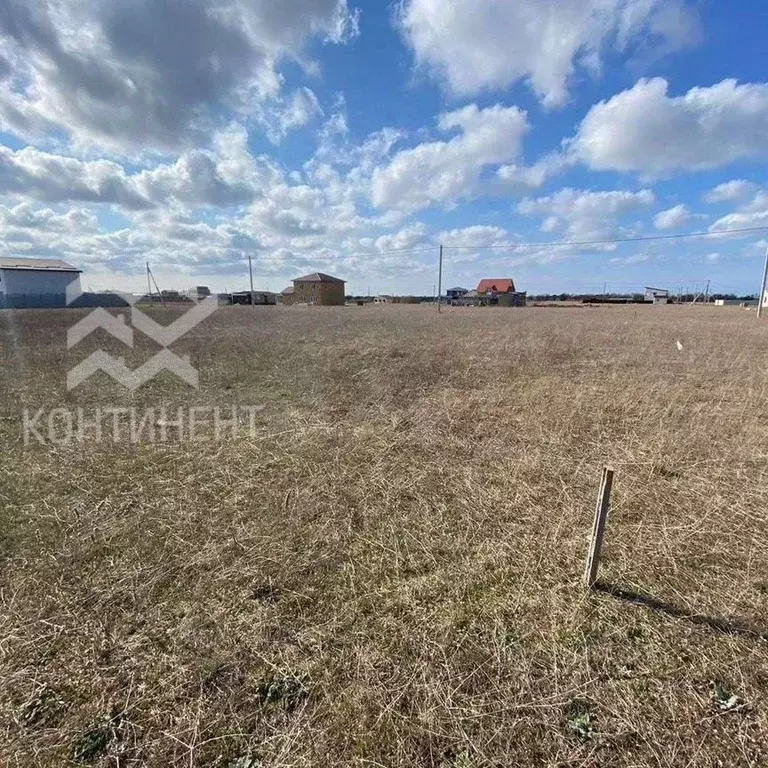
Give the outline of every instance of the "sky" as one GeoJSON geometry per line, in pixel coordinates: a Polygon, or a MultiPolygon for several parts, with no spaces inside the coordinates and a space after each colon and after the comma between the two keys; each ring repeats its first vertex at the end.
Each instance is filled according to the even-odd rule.
{"type": "Polygon", "coordinates": [[[161,288],[180,290],[203,284],[217,291],[247,289],[250,256],[256,289],[279,291],[301,274],[320,270],[347,280],[347,293],[434,294],[439,246],[444,245],[443,287],[474,287],[482,277],[513,277],[520,291],[553,292],[641,291],[645,285],[712,292],[757,293],[768,239],[768,81],[768,7],[763,0],[404,0],[390,4],[377,0],[3,0],[0,8],[0,256],[60,258],[83,269],[83,289],[143,290],[147,261],[161,288]],[[713,233],[703,238],[589,243],[692,232],[713,233]]]}

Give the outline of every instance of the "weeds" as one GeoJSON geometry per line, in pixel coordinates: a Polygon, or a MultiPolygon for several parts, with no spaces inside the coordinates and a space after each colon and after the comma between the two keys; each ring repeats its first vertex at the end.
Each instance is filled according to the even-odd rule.
{"type": "MultiPolygon", "coordinates": [[[[99,376],[69,394],[64,391],[64,331],[79,311],[0,312],[0,345],[16,350],[0,375],[0,764],[14,768],[78,764],[190,768],[425,767],[763,765],[768,759],[768,647],[759,633],[735,632],[736,621],[768,631],[768,525],[764,513],[768,500],[768,336],[750,312],[713,307],[487,310],[396,306],[381,308],[223,308],[174,347],[179,354],[201,352],[199,391],[164,375],[132,394],[99,376]],[[216,443],[23,445],[18,434],[22,408],[57,406],[264,405],[256,435],[216,443]],[[601,579],[618,588],[585,595],[581,580],[600,469],[607,462],[617,469],[601,579]]],[[[131,367],[155,352],[138,339],[131,367]]]]}

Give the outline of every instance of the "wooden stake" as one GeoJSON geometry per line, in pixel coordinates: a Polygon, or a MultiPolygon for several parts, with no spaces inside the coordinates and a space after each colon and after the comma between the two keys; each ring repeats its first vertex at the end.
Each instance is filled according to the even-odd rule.
{"type": "Polygon", "coordinates": [[[602,546],[610,504],[610,495],[612,486],[614,471],[608,467],[604,467],[597,501],[593,528],[586,566],[585,577],[586,586],[591,589],[597,580],[602,546]]]}

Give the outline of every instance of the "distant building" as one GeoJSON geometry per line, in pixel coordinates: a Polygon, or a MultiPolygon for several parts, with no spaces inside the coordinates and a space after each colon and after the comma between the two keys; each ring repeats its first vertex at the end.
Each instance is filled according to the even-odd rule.
{"type": "Polygon", "coordinates": [[[476,289],[478,294],[495,295],[503,293],[514,293],[516,290],[515,285],[513,280],[509,278],[501,278],[499,279],[481,279],[476,289]]]}
{"type": "MultiPolygon", "coordinates": [[[[274,293],[267,291],[253,291],[253,305],[275,305],[278,299],[274,293]]],[[[251,291],[239,291],[229,295],[229,303],[236,305],[251,305],[251,291]]]]}
{"type": "Polygon", "coordinates": [[[282,304],[289,304],[293,303],[294,286],[287,286],[279,295],[279,299],[282,304]]]}
{"type": "Polygon", "coordinates": [[[66,307],[67,287],[79,293],[81,270],[63,261],[52,259],[33,259],[10,257],[2,257],[0,261],[0,308],[66,307]]]}
{"type": "Polygon", "coordinates": [[[317,272],[294,279],[292,292],[288,294],[283,290],[283,303],[304,303],[320,305],[336,305],[343,306],[345,302],[345,281],[321,272],[317,272]]]}
{"type": "Polygon", "coordinates": [[[499,306],[514,307],[525,307],[527,304],[527,292],[510,292],[497,295],[495,303],[499,306]]]}
{"type": "Polygon", "coordinates": [[[468,289],[461,287],[456,287],[446,290],[446,297],[448,301],[456,301],[468,293],[468,289]]]}
{"type": "Polygon", "coordinates": [[[651,302],[655,304],[669,304],[669,291],[666,289],[662,289],[649,287],[645,287],[644,298],[646,302],[651,302]]]}
{"type": "Polygon", "coordinates": [[[527,292],[517,292],[514,282],[511,278],[490,278],[480,280],[476,292],[478,298],[477,303],[482,305],[515,307],[526,306],[527,300],[527,292]]]}
{"type": "Polygon", "coordinates": [[[393,297],[389,295],[381,295],[374,297],[373,302],[375,304],[388,304],[393,302],[393,297]]]}

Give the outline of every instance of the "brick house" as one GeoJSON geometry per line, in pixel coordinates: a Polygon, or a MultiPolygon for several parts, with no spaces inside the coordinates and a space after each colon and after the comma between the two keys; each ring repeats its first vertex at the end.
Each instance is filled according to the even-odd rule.
{"type": "Polygon", "coordinates": [[[321,272],[315,272],[293,280],[293,288],[288,294],[288,289],[282,292],[283,303],[304,303],[320,305],[345,305],[345,281],[321,272]]]}

